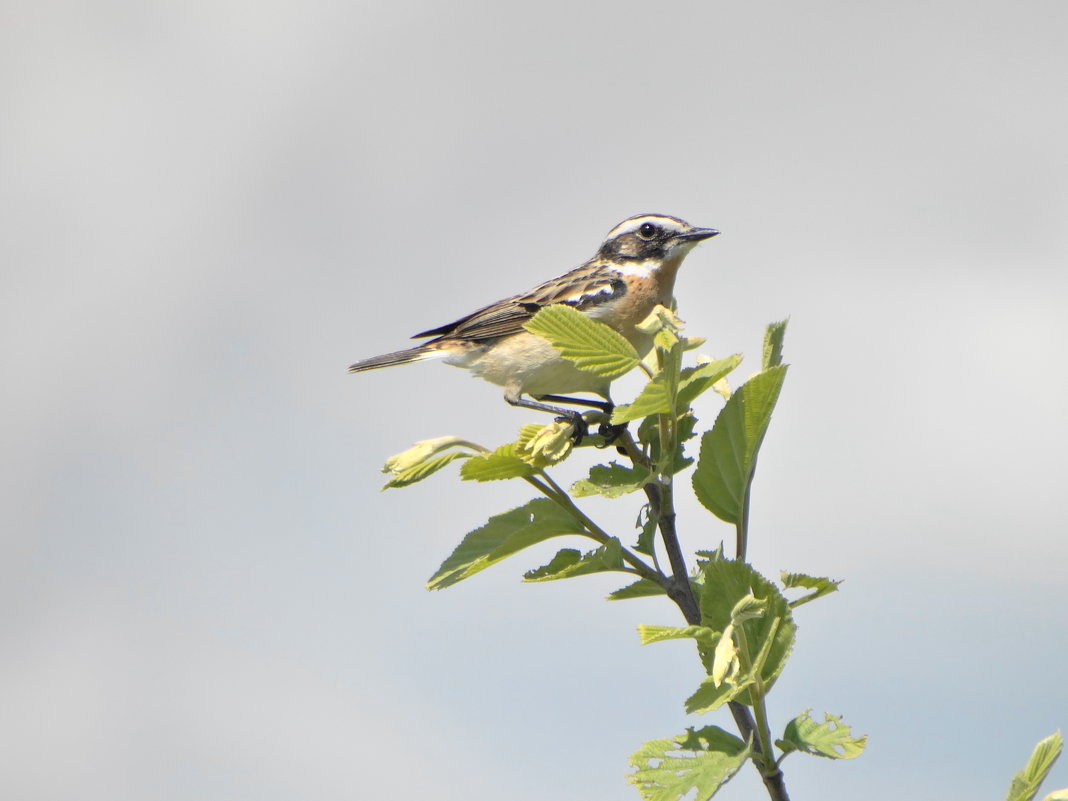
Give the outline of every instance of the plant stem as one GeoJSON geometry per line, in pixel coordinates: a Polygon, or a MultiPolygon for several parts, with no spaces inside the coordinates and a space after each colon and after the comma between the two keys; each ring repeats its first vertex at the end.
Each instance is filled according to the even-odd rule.
{"type": "Polygon", "coordinates": [[[749,509],[750,509],[750,495],[752,483],[751,479],[753,475],[752,469],[755,469],[755,458],[754,458],[750,474],[750,480],[746,483],[739,520],[736,524],[736,560],[743,562],[746,560],[748,537],[749,509]]]}
{"type": "MultiPolygon", "coordinates": [[[[755,721],[748,707],[737,701],[729,701],[729,708],[743,738],[752,742],[756,756],[753,760],[772,801],[789,801],[783,774],[775,760],[772,752],[770,730],[767,718],[762,681],[757,676],[757,684],[751,691],[754,697],[755,721]]],[[[755,467],[754,457],[744,494],[740,517],[736,527],[736,560],[745,562],[747,549],[750,500],[750,493],[755,467]]],[[[748,651],[744,646],[740,650],[748,656],[748,651]]],[[[739,626],[739,634],[744,639],[744,632],[739,626]]]]}
{"type": "MultiPolygon", "coordinates": [[[[701,625],[701,612],[689,582],[684,560],[675,529],[675,515],[672,507],[667,515],[661,508],[661,485],[648,484],[645,488],[653,513],[657,515],[658,523],[667,553],[673,569],[673,581],[670,589],[665,588],[690,625],[701,625]]],[[[789,801],[782,772],[770,754],[770,732],[761,693],[759,715],[763,725],[758,724],[747,706],[737,701],[731,701],[728,705],[742,738],[753,744],[754,756],[753,763],[759,773],[772,801],[789,801]]]]}
{"type": "Polygon", "coordinates": [[[754,684],[749,689],[757,724],[756,732],[760,755],[763,765],[762,774],[776,767],[767,715],[763,680],[760,674],[761,666],[753,664],[750,654],[748,641],[743,624],[735,628],[735,634],[738,640],[738,653],[739,661],[743,671],[753,677],[754,684]]]}
{"type": "Polygon", "coordinates": [[[637,445],[629,429],[624,429],[617,439],[615,444],[623,449],[626,455],[636,465],[640,465],[649,468],[653,466],[648,458],[637,445]]]}
{"type": "Polygon", "coordinates": [[[673,493],[673,466],[677,436],[675,415],[671,412],[658,414],[658,430],[660,441],[660,451],[659,464],[653,465],[654,473],[653,480],[644,487],[650,505],[650,509],[656,520],[672,572],[671,588],[667,590],[669,595],[678,605],[684,616],[691,625],[699,625],[701,617],[700,608],[693,593],[685,560],[677,535],[673,493]]]}

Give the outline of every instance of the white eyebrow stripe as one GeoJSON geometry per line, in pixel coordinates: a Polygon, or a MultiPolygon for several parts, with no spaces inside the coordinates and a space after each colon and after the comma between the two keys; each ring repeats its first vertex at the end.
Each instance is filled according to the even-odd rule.
{"type": "Polygon", "coordinates": [[[635,232],[645,223],[650,222],[672,231],[684,231],[684,224],[678,219],[662,215],[651,214],[631,218],[622,222],[608,233],[605,240],[610,240],[622,235],[635,232]]]}

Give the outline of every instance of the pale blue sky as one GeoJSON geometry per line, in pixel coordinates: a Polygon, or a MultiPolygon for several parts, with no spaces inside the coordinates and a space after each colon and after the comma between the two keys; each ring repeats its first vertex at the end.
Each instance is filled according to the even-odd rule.
{"type": "MultiPolygon", "coordinates": [[[[601,577],[527,587],[517,579],[553,549],[526,554],[441,594],[422,586],[464,532],[531,496],[525,485],[464,486],[445,475],[409,490],[380,493],[382,460],[415,440],[452,433],[495,445],[538,416],[506,406],[498,390],[436,363],[350,377],[351,361],[402,346],[407,336],[574,267],[591,255],[609,228],[635,212],[665,212],[724,232],[691,254],[679,277],[680,313],[716,356],[742,350],[755,370],[764,323],[791,315],[785,354],[793,366],[762,456],[754,497],[752,561],[767,575],[786,568],[846,579],[840,594],[800,610],[799,648],[770,701],[774,729],[805,708],[841,714],[871,741],[867,755],[845,764],[791,756],[785,767],[794,799],[999,799],[1036,740],[1068,724],[1068,641],[1064,343],[1068,338],[1068,6],[1061,2],[582,3],[54,2],[8,5],[0,31],[0,303],[3,502],[0,506],[0,797],[15,799],[382,799],[637,799],[624,780],[627,756],[643,741],[728,717],[686,718],[681,704],[701,677],[684,644],[639,647],[635,625],[680,620],[665,602],[603,603],[619,580],[601,577]]],[[[732,534],[688,498],[679,510],[686,545],[709,548],[732,534]]],[[[636,510],[590,503],[590,512],[625,534],[636,510]]],[[[749,771],[723,797],[761,797],[749,771]]],[[[1068,784],[1068,764],[1060,764],[1046,790],[1068,784]]]]}

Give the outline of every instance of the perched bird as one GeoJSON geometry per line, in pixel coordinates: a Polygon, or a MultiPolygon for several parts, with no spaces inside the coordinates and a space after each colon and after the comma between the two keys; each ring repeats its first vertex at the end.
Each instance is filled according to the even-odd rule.
{"type": "Polygon", "coordinates": [[[611,230],[595,255],[581,266],[529,290],[481,308],[449,324],[418,333],[412,339],[432,338],[414,347],[362,360],[349,367],[351,373],[435,358],[470,370],[476,375],[504,388],[504,399],[512,405],[553,413],[575,424],[577,440],[585,433],[585,423],[578,412],[545,402],[550,401],[610,410],[609,382],[594,373],[580,370],[543,339],[522,327],[541,307],[564,303],[617,330],[643,355],[651,349],[652,339],[634,326],[644,320],[657,304],[670,305],[676,274],[686,254],[699,242],[719,234],[715,229],[695,227],[675,217],[653,213],[629,218],[611,230]],[[604,402],[561,396],[573,392],[591,393],[604,398],[604,402]]]}

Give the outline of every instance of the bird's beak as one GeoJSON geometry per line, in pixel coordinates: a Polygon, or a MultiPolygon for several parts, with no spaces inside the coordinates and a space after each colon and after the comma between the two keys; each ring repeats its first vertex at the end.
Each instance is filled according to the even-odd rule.
{"type": "Polygon", "coordinates": [[[717,230],[709,228],[694,228],[689,231],[678,235],[679,240],[691,242],[698,242],[718,235],[720,232],[717,230]]]}

